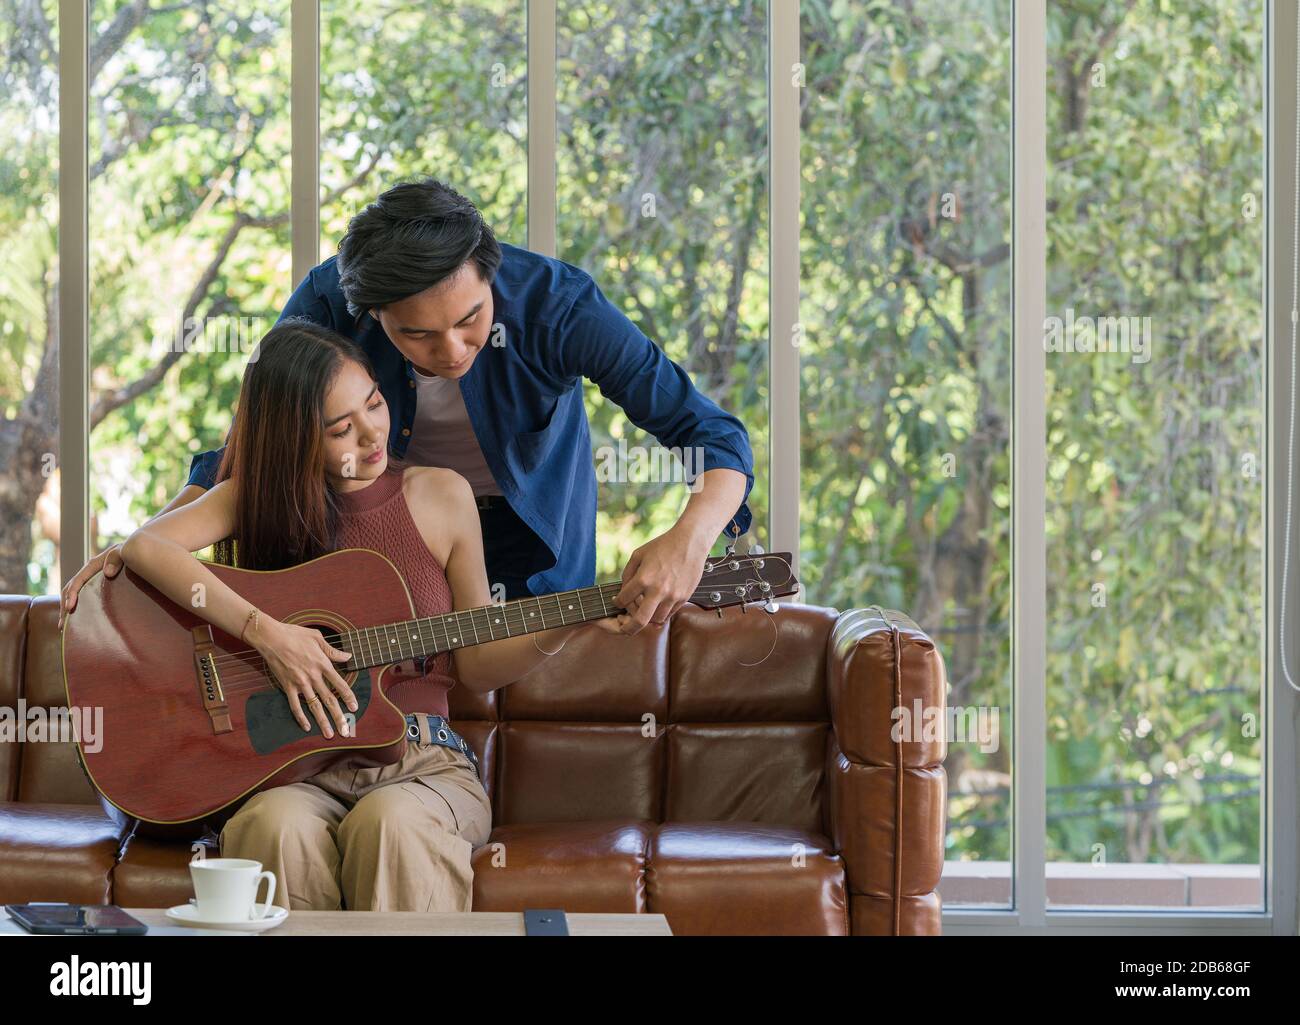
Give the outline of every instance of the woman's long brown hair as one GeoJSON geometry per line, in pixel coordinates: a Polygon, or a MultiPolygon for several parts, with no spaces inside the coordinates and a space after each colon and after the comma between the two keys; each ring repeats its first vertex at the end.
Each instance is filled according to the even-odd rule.
{"type": "Polygon", "coordinates": [[[339,515],[339,498],[326,479],[324,442],[326,394],[347,359],[356,362],[374,378],[373,364],[361,348],[339,334],[308,321],[292,319],[280,322],[261,339],[246,368],[234,421],[215,480],[234,479],[237,489],[233,536],[214,545],[214,561],[255,570],[283,569],[313,559],[334,549],[339,515]]]}

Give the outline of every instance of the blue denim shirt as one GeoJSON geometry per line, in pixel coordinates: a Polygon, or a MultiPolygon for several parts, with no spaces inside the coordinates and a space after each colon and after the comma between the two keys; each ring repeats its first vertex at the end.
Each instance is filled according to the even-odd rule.
{"type": "MultiPolygon", "coordinates": [[[[494,332],[459,382],[468,414],[487,464],[509,505],[540,541],[530,565],[518,568],[534,595],[569,590],[595,583],[597,478],[583,396],[583,378],[589,379],[637,425],[656,437],[666,448],[702,448],[701,471],[725,466],[746,474],[746,499],[754,483],[752,451],[744,425],[694,388],[689,376],[607,299],[587,272],[565,262],[502,242],[503,260],[493,283],[494,332]]],[[[279,318],[303,317],[355,340],[372,358],[382,394],[394,416],[388,447],[400,459],[409,444],[416,408],[415,372],[374,317],[349,315],[339,284],[335,256],[313,269],[294,292],[279,318]]],[[[211,488],[224,449],[195,455],[187,483],[211,488]]],[[[753,516],[743,501],[724,532],[747,533],[753,516]]]]}

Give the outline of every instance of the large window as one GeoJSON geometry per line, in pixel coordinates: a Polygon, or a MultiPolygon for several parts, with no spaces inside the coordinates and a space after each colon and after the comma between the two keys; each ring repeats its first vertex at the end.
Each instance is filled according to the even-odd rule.
{"type": "Polygon", "coordinates": [[[1061,905],[1250,906],[1261,905],[1261,684],[1264,404],[1263,217],[1264,4],[1258,0],[1201,0],[1174,4],[1053,2],[1048,5],[1048,578],[1048,900],[1061,905]]]}
{"type": "MultiPolygon", "coordinates": [[[[653,7],[622,2],[564,2],[557,6],[557,256],[590,272],[601,289],[645,333],[691,374],[698,388],[744,421],[755,456],[756,485],[748,501],[754,519],[748,542],[767,543],[767,160],[766,12],[763,5],[744,0],[653,7]]],[[[588,389],[588,410],[601,480],[597,529],[599,576],[616,578],[634,548],[672,526],[689,496],[684,483],[686,462],[667,461],[645,450],[659,443],[641,432],[595,389],[588,389]]]]}
{"type": "Polygon", "coordinates": [[[197,0],[141,13],[137,4],[100,0],[90,10],[89,141],[91,494],[98,521],[95,550],[122,539],[169,501],[186,481],[192,454],[223,444],[249,353],[272,323],[291,286],[289,247],[289,2],[197,0]]]}
{"type": "Polygon", "coordinates": [[[55,0],[1,0],[0,5],[0,151],[0,236],[4,241],[4,259],[0,261],[0,482],[0,593],[39,594],[58,590],[60,541],[58,246],[57,168],[59,136],[58,32],[55,0]]]}
{"type": "MultiPolygon", "coordinates": [[[[88,123],[59,125],[57,3],[0,0],[0,206],[7,257],[0,272],[0,588],[46,594],[59,588],[59,353],[89,351],[91,543],[98,551],[162,507],[185,481],[191,455],[224,442],[247,356],[308,268],[307,254],[332,255],[350,217],[396,179],[430,173],[478,204],[500,238],[576,264],[713,399],[745,420],[756,459],[751,544],[799,550],[806,601],[841,608],[876,604],[904,611],[939,643],[949,676],[947,864],[939,890],[955,922],[1069,925],[1090,909],[1214,914],[1247,929],[1272,911],[1262,869],[1268,855],[1294,876],[1294,851],[1268,848],[1264,569],[1282,558],[1265,550],[1266,408],[1266,324],[1266,48],[1271,7],[1260,0],[924,0],[894,5],[825,0],[674,0],[670,3],[380,0],[365,4],[235,0],[89,4],[88,123]],[[89,250],[64,267],[90,266],[89,332],[59,319],[58,142],[87,133],[89,250]],[[773,243],[800,215],[798,282],[773,273],[773,243]],[[800,50],[794,67],[772,67],[772,23],[800,50]],[[793,309],[799,294],[795,337],[774,337],[768,320],[793,309]],[[289,103],[316,74],[320,108],[289,103]],[[799,192],[780,159],[797,151],[799,192]],[[771,139],[801,140],[773,155],[771,139]]],[[[592,386],[586,393],[600,486],[598,577],[614,578],[633,548],[670,526],[688,497],[655,446],[592,386]]]]}
{"type": "Polygon", "coordinates": [[[349,219],[385,187],[404,176],[431,175],[451,184],[479,208],[501,241],[526,246],[527,184],[526,7],[522,0],[411,2],[407,0],[378,0],[361,4],[321,0],[320,138],[322,258],[335,254],[349,219]]]}
{"type": "Polygon", "coordinates": [[[808,5],[801,30],[805,80],[802,121],[801,482],[801,574],[811,602],[845,608],[874,603],[903,610],[937,641],[948,664],[950,705],[969,713],[974,731],[950,739],[947,761],[950,799],[945,903],[1010,903],[1010,854],[1010,278],[1011,26],[1008,0],[928,0],[911,6],[808,5]],[[994,861],[991,873],[966,863],[994,861]]]}

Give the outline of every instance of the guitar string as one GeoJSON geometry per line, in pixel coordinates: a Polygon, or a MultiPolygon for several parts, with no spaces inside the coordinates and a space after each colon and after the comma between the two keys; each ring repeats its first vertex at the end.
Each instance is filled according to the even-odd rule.
{"type": "MultiPolygon", "coordinates": [[[[526,624],[524,603],[538,602],[543,619],[554,614],[561,614],[561,622],[541,629],[564,625],[562,613],[557,604],[554,610],[540,608],[542,599],[558,599],[571,593],[578,598],[579,614],[584,617],[597,609],[608,608],[611,615],[616,612],[605,599],[612,596],[608,589],[622,585],[606,584],[599,586],[599,593],[562,592],[551,595],[538,596],[534,599],[525,598],[505,605],[496,604],[436,614],[411,620],[367,627],[352,628],[342,631],[321,629],[323,637],[341,640],[344,633],[357,635],[356,640],[373,645],[386,638],[400,637],[404,644],[409,633],[396,629],[416,627],[424,641],[423,632],[443,628],[447,638],[458,632],[470,637],[480,629],[492,633],[493,627],[488,620],[494,612],[507,616],[507,626],[514,613],[520,614],[522,624],[526,624]],[[360,635],[370,633],[369,639],[360,635]],[[468,625],[462,617],[469,617],[468,625]]],[[[255,648],[241,652],[222,654],[214,659],[219,668],[232,662],[247,665],[257,660],[259,653],[255,648]]],[[[526,632],[535,633],[541,630],[525,630],[510,632],[505,636],[516,636],[526,632]]],[[[375,653],[361,650],[352,654],[365,655],[375,653]]],[[[438,654],[442,651],[431,651],[423,654],[438,654]]],[[[491,636],[487,640],[506,638],[491,636]]],[[[405,656],[396,662],[414,656],[405,656]]],[[[436,632],[433,637],[436,644],[436,632]]]]}
{"type": "MultiPolygon", "coordinates": [[[[227,693],[239,693],[249,689],[256,690],[265,689],[276,686],[270,682],[271,678],[266,671],[266,660],[262,657],[245,659],[238,657],[239,652],[220,656],[213,660],[229,667],[226,676],[222,677],[218,666],[218,679],[223,691],[227,693]],[[231,662],[236,662],[240,668],[236,669],[229,668],[231,662]]],[[[608,616],[598,616],[591,619],[585,619],[585,601],[591,600],[590,592],[586,598],[580,596],[579,601],[583,608],[584,622],[589,622],[595,619],[608,618],[608,616]]],[[[345,672],[359,672],[359,669],[352,669],[344,663],[335,663],[335,667],[340,670],[340,676],[345,672]]],[[[692,599],[697,598],[700,592],[711,592],[716,591],[717,587],[698,587],[692,595],[692,599]]],[[[480,610],[492,609],[502,607],[494,605],[477,607],[471,610],[461,610],[460,615],[480,610]]],[[[613,582],[598,586],[602,593],[605,589],[617,586],[621,589],[621,582],[613,582]]],[[[379,663],[379,665],[389,665],[408,660],[404,657],[390,662],[379,663]]],[[[558,598],[561,594],[566,594],[571,592],[561,592],[556,595],[537,596],[538,600],[548,597],[558,598]]],[[[758,558],[750,558],[743,560],[751,563],[758,562],[758,558]]],[[[420,656],[442,654],[440,651],[425,653],[420,656]]],[[[339,634],[332,631],[328,636],[338,638],[339,634]]],[[[771,559],[779,563],[784,564],[786,560],[780,559],[771,559]]],[[[248,653],[254,653],[258,649],[248,649],[248,653]]],[[[365,629],[382,629],[382,627],[362,628],[365,629]]],[[[759,581],[749,581],[746,586],[755,583],[759,581]]],[[[542,632],[526,630],[522,632],[542,632]]],[[[424,617],[431,620],[436,617],[424,617]]],[[[764,556],[765,560],[773,557],[764,556]]],[[[449,648],[444,650],[450,651],[455,649],[449,648]]],[[[576,595],[580,592],[576,591],[572,594],[576,595]]],[[[495,637],[491,639],[506,639],[495,637]]],[[[516,636],[511,633],[507,636],[516,636]]]]}
{"type": "MultiPolygon", "coordinates": [[[[599,590],[603,592],[608,588],[615,587],[622,588],[622,582],[615,581],[597,585],[589,589],[578,589],[570,591],[519,599],[515,602],[506,603],[507,605],[530,601],[539,602],[544,599],[556,599],[567,594],[579,595],[585,590],[599,590]]],[[[250,648],[237,651],[224,653],[217,657],[217,661],[246,661],[239,656],[252,656],[257,654],[257,649],[250,648]]],[[[493,604],[438,615],[466,615],[481,611],[502,608],[501,604],[493,604]]],[[[706,586],[706,582],[702,581],[694,590],[691,601],[697,598],[700,591],[710,592],[718,590],[717,586],[706,586]]],[[[771,560],[790,568],[787,561],[770,555],[762,557],[771,560]]],[[[744,557],[744,561],[753,564],[759,562],[759,557],[744,557]]],[[[383,626],[360,628],[371,630],[383,629],[383,626]]],[[[729,564],[727,568],[735,572],[740,566],[732,568],[729,564]]],[[[389,626],[395,626],[400,624],[385,624],[389,626]]],[[[436,618],[432,617],[420,617],[426,619],[436,618]]]]}
{"type": "MultiPolygon", "coordinates": [[[[224,693],[238,693],[248,690],[266,690],[271,678],[265,670],[266,663],[264,658],[242,660],[231,656],[222,656],[222,660],[228,664],[232,659],[241,667],[237,670],[230,670],[223,676],[219,674],[218,678],[224,693]]],[[[359,669],[354,669],[345,663],[333,663],[342,676],[345,672],[359,672],[359,669]]],[[[395,660],[376,663],[380,666],[392,665],[416,656],[404,656],[395,660]]],[[[584,606],[582,613],[584,617],[583,622],[591,622],[608,616],[603,615],[585,619],[587,610],[584,606]]],[[[420,656],[441,654],[445,651],[452,651],[456,648],[448,648],[441,651],[424,653],[420,656]]],[[[542,632],[525,630],[515,634],[508,634],[508,636],[519,636],[523,633],[542,632]]],[[[338,638],[339,634],[331,632],[324,636],[338,638]]],[[[492,608],[496,606],[475,607],[481,609],[492,608]]],[[[618,612],[612,611],[608,615],[614,615],[618,612]]],[[[464,647],[472,645],[458,645],[455,647],[464,647]]],[[[507,639],[494,637],[493,640],[507,639]]],[[[463,614],[471,610],[461,610],[463,614]]],[[[368,666],[362,668],[373,668],[376,666],[368,666]]],[[[479,643],[489,643],[489,641],[483,641],[479,643]]],[[[594,603],[591,610],[595,611],[594,603]]]]}
{"type": "MultiPolygon", "coordinates": [[[[269,679],[268,675],[265,671],[266,662],[264,658],[260,656],[256,658],[241,659],[230,656],[222,656],[220,661],[228,664],[232,659],[241,668],[230,671],[219,677],[223,690],[227,692],[236,692],[244,688],[240,684],[251,679],[266,683],[269,679]]],[[[600,618],[607,618],[603,615],[599,615],[592,618],[588,618],[589,613],[594,613],[601,607],[593,596],[589,596],[579,599],[579,615],[583,622],[590,622],[600,618]]],[[[419,656],[413,655],[401,655],[399,642],[398,651],[400,657],[391,661],[386,660],[376,664],[386,666],[418,657],[433,656],[454,650],[458,647],[463,647],[471,645],[456,645],[436,651],[423,652],[419,656]]],[[[543,632],[539,630],[528,631],[527,628],[510,633],[508,629],[506,636],[500,637],[492,636],[480,643],[487,643],[491,640],[500,640],[529,633],[543,632]]],[[[464,624],[458,622],[456,625],[460,627],[459,634],[466,635],[475,633],[480,625],[491,632],[490,624],[479,624],[471,621],[469,632],[463,629],[464,624]]],[[[346,663],[332,663],[342,676],[345,672],[359,672],[360,669],[351,667],[346,663]]],[[[329,639],[341,640],[339,633],[334,631],[329,631],[322,634],[331,646],[339,647],[329,639]]],[[[472,610],[461,610],[459,615],[464,615],[472,611],[490,610],[501,606],[480,606],[472,610]]],[[[416,627],[422,643],[424,629],[433,630],[433,625],[423,627],[416,627]]],[[[408,622],[409,623],[423,623],[428,620],[441,618],[439,615],[408,622]]],[[[371,654],[363,650],[352,652],[353,656],[360,655],[365,657],[371,654]]],[[[385,627],[368,627],[359,629],[382,631],[385,627]]],[[[608,615],[614,615],[624,610],[615,610],[611,609],[608,615]]],[[[449,613],[450,617],[455,618],[458,613],[449,613]]],[[[526,620],[521,618],[521,625],[526,625],[526,620]]],[[[390,624],[390,626],[406,625],[408,624],[390,624]]],[[[451,633],[444,629],[449,638],[451,633]]],[[[374,668],[373,665],[361,668],[374,668]]],[[[543,627],[548,630],[554,627],[543,627]]],[[[361,630],[353,630],[354,634],[361,630]]],[[[436,634],[433,639],[436,644],[436,634]]],[[[538,596],[539,598],[552,596],[538,596]]],[[[381,638],[376,637],[376,642],[381,638]]],[[[256,654],[256,649],[251,650],[256,654]]],[[[602,585],[608,587],[614,585],[602,585]]],[[[405,638],[406,634],[400,635],[405,638]]],[[[446,628],[446,623],[442,624],[446,628]]]]}

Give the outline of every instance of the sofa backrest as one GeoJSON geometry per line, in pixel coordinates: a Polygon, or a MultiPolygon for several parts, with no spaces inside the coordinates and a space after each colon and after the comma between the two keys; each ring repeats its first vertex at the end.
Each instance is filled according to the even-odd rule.
{"type": "Polygon", "coordinates": [[[826,681],[826,646],[837,615],[834,609],[785,604],[772,616],[755,608],[709,612],[687,605],[663,628],[650,627],[629,638],[594,629],[578,635],[527,677],[484,698],[457,686],[451,693],[451,720],[485,758],[496,824],[631,818],[654,821],[751,821],[825,833],[825,777],[830,729],[826,681]]]}

